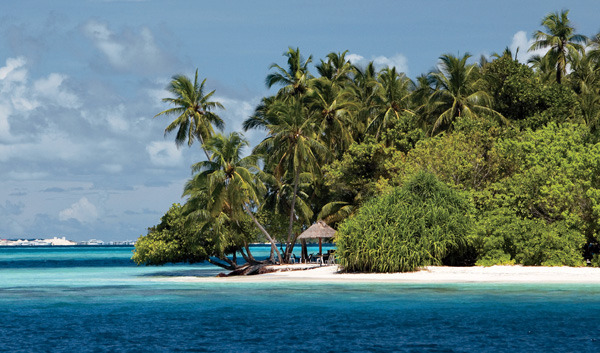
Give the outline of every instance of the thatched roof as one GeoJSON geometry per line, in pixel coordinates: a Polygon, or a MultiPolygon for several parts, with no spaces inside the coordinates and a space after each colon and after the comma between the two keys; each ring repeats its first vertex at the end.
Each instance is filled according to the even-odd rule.
{"type": "Polygon", "coordinates": [[[304,239],[325,238],[331,238],[335,236],[336,230],[327,225],[324,221],[318,221],[318,222],[309,227],[309,228],[300,235],[299,235],[297,239],[304,239]]]}

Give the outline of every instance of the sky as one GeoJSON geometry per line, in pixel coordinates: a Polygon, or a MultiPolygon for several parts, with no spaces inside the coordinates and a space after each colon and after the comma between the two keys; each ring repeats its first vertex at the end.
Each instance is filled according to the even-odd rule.
{"type": "MultiPolygon", "coordinates": [[[[533,31],[540,29],[541,19],[550,12],[569,9],[569,17],[578,33],[590,36],[600,31],[600,2],[596,1],[460,1],[440,0],[418,1],[217,1],[21,0],[4,3],[0,16],[0,238],[37,238],[61,236],[77,241],[95,238],[106,241],[134,240],[147,232],[147,228],[158,223],[171,204],[185,201],[181,196],[184,184],[191,175],[190,165],[204,158],[198,144],[176,148],[173,135],[163,135],[169,118],[153,116],[168,107],[160,100],[170,95],[164,89],[174,74],[183,74],[192,77],[196,69],[226,110],[217,112],[226,123],[225,132],[240,131],[242,122],[251,114],[261,97],[275,92],[266,88],[264,82],[272,62],[285,67],[284,51],[293,46],[317,63],[329,53],[347,51],[352,62],[359,65],[372,60],[380,67],[394,66],[412,78],[435,68],[441,54],[462,55],[469,52],[474,59],[510,48],[515,52],[519,46],[519,60],[526,61],[533,31]]],[[[262,131],[249,131],[244,134],[253,146],[265,137],[262,131]]]]}

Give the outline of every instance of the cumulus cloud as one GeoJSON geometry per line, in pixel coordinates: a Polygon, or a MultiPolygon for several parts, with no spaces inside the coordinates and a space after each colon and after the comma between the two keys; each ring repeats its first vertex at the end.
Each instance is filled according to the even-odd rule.
{"type": "Polygon", "coordinates": [[[408,61],[406,57],[401,54],[397,54],[391,57],[381,56],[374,56],[368,59],[360,55],[356,54],[350,54],[346,57],[352,64],[360,66],[366,66],[372,60],[377,69],[388,67],[395,67],[398,72],[403,72],[408,74],[408,61]]]}
{"type": "Polygon", "coordinates": [[[161,167],[167,167],[180,166],[183,160],[182,156],[182,152],[176,146],[174,142],[160,141],[155,141],[146,146],[146,150],[150,157],[151,163],[156,166],[161,167]]]}
{"type": "Polygon", "coordinates": [[[0,145],[0,162],[5,162],[11,160],[46,162],[59,160],[71,162],[85,160],[89,151],[83,151],[83,145],[73,142],[69,136],[63,133],[49,131],[42,135],[38,136],[36,141],[29,141],[13,143],[12,144],[0,145]]]}
{"type": "Polygon", "coordinates": [[[62,221],[66,221],[71,219],[75,219],[81,223],[90,223],[94,221],[98,218],[98,213],[97,209],[86,197],[82,197],[79,201],[73,204],[69,207],[59,212],[59,219],[62,221]]]}
{"type": "Polygon", "coordinates": [[[82,28],[83,32],[104,55],[112,66],[117,69],[123,71],[133,71],[140,72],[160,69],[169,63],[169,57],[158,46],[152,33],[148,27],[142,27],[137,33],[127,30],[117,33],[110,29],[106,23],[90,20],[82,28]]]}
{"type": "Polygon", "coordinates": [[[527,63],[528,60],[535,55],[543,56],[547,53],[548,49],[538,49],[530,52],[528,51],[531,46],[535,41],[533,38],[529,39],[525,31],[519,31],[514,34],[510,47],[510,49],[514,56],[518,49],[518,54],[517,59],[522,63],[527,63]]]}
{"type": "Polygon", "coordinates": [[[6,61],[5,66],[0,68],[0,79],[4,82],[25,82],[27,75],[27,70],[23,69],[23,67],[26,63],[25,58],[21,57],[15,58],[8,58],[6,61]]]}
{"type": "MultiPolygon", "coordinates": [[[[221,102],[226,110],[217,112],[224,121],[227,132],[236,131],[244,134],[245,138],[248,140],[251,147],[255,146],[264,139],[266,135],[265,131],[258,129],[252,129],[243,133],[242,123],[251,116],[254,112],[255,107],[259,104],[261,98],[257,97],[248,100],[244,100],[220,96],[216,96],[214,100],[221,102]]],[[[251,149],[247,149],[245,153],[250,155],[251,149]]]]}
{"type": "Polygon", "coordinates": [[[63,82],[66,78],[66,75],[56,73],[52,73],[48,77],[37,80],[33,83],[34,92],[39,96],[47,99],[47,101],[62,107],[75,109],[80,107],[81,105],[79,98],[73,93],[64,87],[63,82]]]}
{"type": "Polygon", "coordinates": [[[88,121],[91,125],[108,127],[111,132],[116,133],[131,133],[130,128],[130,124],[126,117],[126,108],[124,104],[119,104],[114,106],[99,108],[95,110],[91,111],[86,110],[81,112],[82,117],[88,121]]]}
{"type": "Polygon", "coordinates": [[[0,138],[6,140],[11,138],[10,131],[9,117],[15,110],[20,111],[29,111],[34,109],[39,105],[35,100],[31,92],[27,89],[26,84],[28,72],[25,66],[27,62],[25,58],[21,57],[15,58],[8,58],[4,66],[0,68],[0,138]]]}
{"type": "MultiPolygon", "coordinates": [[[[28,79],[27,59],[20,57],[7,59],[5,66],[0,68],[0,142],[15,142],[19,140],[12,134],[10,120],[15,118],[22,122],[33,111],[37,109],[62,108],[76,109],[82,106],[79,97],[64,85],[68,78],[65,74],[51,73],[46,77],[39,78],[32,83],[28,79]]],[[[47,118],[44,114],[34,127],[47,118]]]]}
{"type": "Polygon", "coordinates": [[[8,118],[11,113],[11,107],[6,104],[0,103],[0,142],[7,142],[13,138],[10,132],[10,126],[8,118]]]}

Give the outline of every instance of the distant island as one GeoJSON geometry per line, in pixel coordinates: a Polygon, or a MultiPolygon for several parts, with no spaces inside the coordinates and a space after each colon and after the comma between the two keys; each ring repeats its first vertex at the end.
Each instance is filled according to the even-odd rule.
{"type": "Polygon", "coordinates": [[[83,246],[131,246],[135,245],[135,241],[128,240],[124,241],[115,241],[105,242],[101,240],[93,239],[77,242],[65,238],[67,237],[52,237],[54,238],[38,239],[0,239],[0,246],[83,246]]]}

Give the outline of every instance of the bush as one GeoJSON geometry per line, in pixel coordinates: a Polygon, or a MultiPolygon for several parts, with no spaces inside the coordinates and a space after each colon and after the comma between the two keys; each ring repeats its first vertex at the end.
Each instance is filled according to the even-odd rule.
{"type": "Polygon", "coordinates": [[[390,193],[372,200],[359,209],[356,215],[346,220],[340,225],[336,239],[338,256],[341,266],[348,271],[379,272],[403,272],[414,271],[423,266],[442,264],[442,260],[451,252],[455,253],[466,247],[466,237],[471,228],[470,213],[470,203],[457,192],[438,180],[431,174],[420,172],[411,179],[401,188],[396,188],[390,193]]]}
{"type": "Polygon", "coordinates": [[[184,262],[195,263],[205,261],[208,259],[207,249],[211,249],[215,246],[206,239],[199,239],[197,236],[199,232],[197,227],[186,225],[185,219],[182,206],[178,204],[173,204],[169,210],[161,219],[161,223],[155,227],[150,228],[147,235],[139,237],[136,243],[134,253],[132,259],[139,265],[162,265],[168,263],[173,263],[184,262]]]}
{"type": "Polygon", "coordinates": [[[560,221],[549,224],[539,219],[524,219],[519,217],[513,212],[502,208],[485,214],[478,223],[475,239],[480,257],[476,264],[483,266],[514,264],[520,264],[528,266],[540,265],[545,266],[582,266],[584,262],[582,248],[585,242],[585,235],[579,231],[568,227],[565,221],[560,221]]]}

